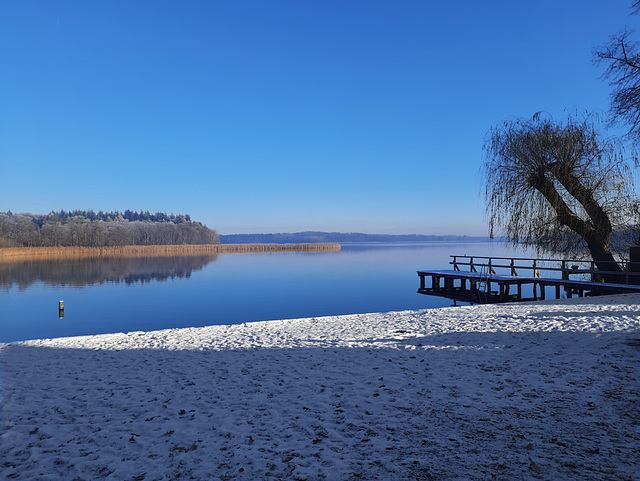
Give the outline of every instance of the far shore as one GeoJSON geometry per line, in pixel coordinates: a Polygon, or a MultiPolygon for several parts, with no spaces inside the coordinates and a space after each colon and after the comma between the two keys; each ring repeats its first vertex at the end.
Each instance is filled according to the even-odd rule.
{"type": "Polygon", "coordinates": [[[196,245],[166,245],[132,246],[90,247],[14,247],[0,248],[0,263],[4,263],[28,260],[38,260],[80,258],[146,257],[163,256],[197,255],[235,253],[282,252],[332,252],[340,250],[340,245],[333,243],[303,243],[298,244],[218,244],[196,245]]]}

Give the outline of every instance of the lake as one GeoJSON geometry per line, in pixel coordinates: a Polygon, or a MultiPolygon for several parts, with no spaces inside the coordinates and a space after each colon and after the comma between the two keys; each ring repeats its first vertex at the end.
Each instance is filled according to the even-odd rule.
{"type": "Polygon", "coordinates": [[[419,281],[416,270],[449,268],[450,255],[528,256],[498,243],[343,244],[340,252],[298,253],[257,253],[108,259],[83,259],[29,262],[0,265],[0,342],[45,338],[120,332],[141,331],[280,319],[443,307],[453,305],[451,300],[417,294],[419,281]],[[58,301],[63,299],[65,307],[63,319],[59,317],[58,301]]]}

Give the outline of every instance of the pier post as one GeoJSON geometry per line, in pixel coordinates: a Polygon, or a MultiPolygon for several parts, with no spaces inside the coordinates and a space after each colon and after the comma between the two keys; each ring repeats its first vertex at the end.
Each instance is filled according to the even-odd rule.
{"type": "MultiPolygon", "coordinates": [[[[631,247],[629,254],[629,261],[628,273],[640,273],[640,247],[631,247]]],[[[627,284],[631,284],[636,285],[640,284],[640,276],[628,276],[627,284]]]]}

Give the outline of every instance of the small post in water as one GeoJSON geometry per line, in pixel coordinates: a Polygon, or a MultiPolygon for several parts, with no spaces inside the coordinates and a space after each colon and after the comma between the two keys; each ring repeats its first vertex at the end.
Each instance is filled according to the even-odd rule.
{"type": "Polygon", "coordinates": [[[65,301],[61,300],[59,302],[59,317],[60,319],[64,318],[64,302],[65,301]]]}

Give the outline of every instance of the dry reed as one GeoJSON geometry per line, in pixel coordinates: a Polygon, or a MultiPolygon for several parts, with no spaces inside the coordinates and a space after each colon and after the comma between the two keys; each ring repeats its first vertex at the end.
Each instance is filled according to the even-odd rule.
{"type": "Polygon", "coordinates": [[[130,257],[147,257],[216,254],[233,253],[284,252],[328,252],[340,250],[340,244],[209,244],[207,245],[178,245],[144,246],[85,247],[12,247],[0,248],[0,262],[12,262],[24,260],[38,260],[71,258],[130,257]]]}

